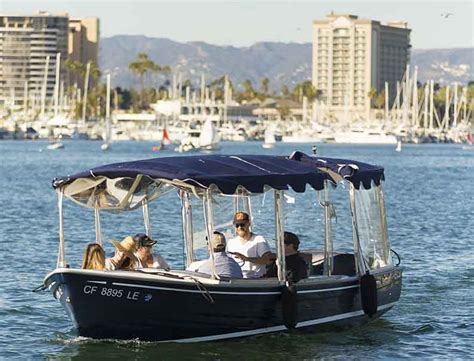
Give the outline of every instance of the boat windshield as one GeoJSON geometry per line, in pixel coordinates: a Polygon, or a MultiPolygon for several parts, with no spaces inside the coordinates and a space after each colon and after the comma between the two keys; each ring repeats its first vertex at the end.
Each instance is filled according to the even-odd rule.
{"type": "Polygon", "coordinates": [[[390,244],[388,238],[384,204],[382,184],[378,186],[373,185],[369,190],[361,188],[355,192],[356,208],[356,217],[359,239],[363,257],[369,269],[375,269],[387,266],[392,265],[392,261],[390,251],[390,244]]]}

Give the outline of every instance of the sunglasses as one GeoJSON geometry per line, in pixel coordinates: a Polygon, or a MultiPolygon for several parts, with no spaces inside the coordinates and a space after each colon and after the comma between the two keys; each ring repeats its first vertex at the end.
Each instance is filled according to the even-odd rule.
{"type": "Polygon", "coordinates": [[[249,224],[247,223],[236,223],[235,226],[235,228],[244,228],[249,224]]]}

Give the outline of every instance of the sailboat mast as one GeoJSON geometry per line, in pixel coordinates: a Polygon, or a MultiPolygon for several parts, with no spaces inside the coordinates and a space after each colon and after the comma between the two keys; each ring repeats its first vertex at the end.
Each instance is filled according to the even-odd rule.
{"type": "Polygon", "coordinates": [[[88,92],[89,76],[91,64],[92,63],[88,62],[86,68],[85,80],[84,91],[83,101],[82,114],[82,119],[83,125],[85,124],[86,116],[86,112],[87,98],[88,92]]]}
{"type": "Polygon", "coordinates": [[[58,115],[59,107],[59,91],[60,71],[60,65],[61,53],[58,52],[56,56],[56,72],[55,77],[54,98],[54,115],[56,116],[58,115]]]}
{"type": "Polygon", "coordinates": [[[47,88],[47,80],[48,76],[49,64],[50,56],[47,56],[46,59],[44,71],[43,86],[42,85],[41,100],[41,108],[40,112],[41,116],[43,116],[45,112],[45,107],[47,88]]]}

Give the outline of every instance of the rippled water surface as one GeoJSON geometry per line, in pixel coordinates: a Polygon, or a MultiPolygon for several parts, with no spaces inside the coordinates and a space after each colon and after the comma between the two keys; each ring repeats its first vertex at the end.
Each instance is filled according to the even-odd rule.
{"type": "MultiPolygon", "coordinates": [[[[113,162],[154,157],[151,143],[126,142],[114,144],[111,152],[101,152],[98,142],[69,141],[63,151],[47,151],[45,142],[24,142],[0,141],[0,194],[1,210],[0,225],[2,261],[0,265],[0,359],[64,358],[81,359],[113,358],[130,359],[275,359],[348,358],[361,359],[398,358],[471,358],[474,341],[473,307],[474,295],[474,152],[465,151],[458,145],[407,145],[400,154],[391,146],[358,146],[322,145],[318,147],[319,155],[353,159],[384,165],[386,178],[385,184],[387,216],[392,247],[400,254],[405,267],[402,294],[399,304],[380,319],[362,327],[342,330],[322,329],[315,333],[296,331],[222,342],[194,344],[162,344],[132,341],[96,341],[78,337],[60,304],[48,293],[31,293],[32,288],[40,285],[45,275],[55,267],[58,238],[56,196],[50,185],[54,176],[65,175],[99,165],[113,162]]],[[[92,212],[65,203],[66,235],[72,244],[70,257],[79,259],[87,239],[95,239],[92,212]]],[[[270,151],[261,149],[261,143],[224,143],[220,153],[250,153],[287,154],[296,149],[310,152],[310,145],[279,144],[270,151]]],[[[120,234],[125,233],[120,220],[106,217],[109,227],[120,234]]],[[[163,254],[172,262],[181,262],[177,252],[170,250],[163,254]]],[[[173,234],[174,221],[160,228],[161,234],[173,234]]],[[[172,151],[165,151],[158,156],[175,155],[172,151]]]]}

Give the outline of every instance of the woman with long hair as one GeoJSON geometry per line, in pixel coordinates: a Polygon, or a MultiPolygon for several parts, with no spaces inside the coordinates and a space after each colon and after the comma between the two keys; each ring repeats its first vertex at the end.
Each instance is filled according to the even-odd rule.
{"type": "Polygon", "coordinates": [[[96,243],[91,243],[87,245],[87,247],[84,256],[83,255],[82,269],[105,270],[105,252],[101,245],[96,243]]]}

